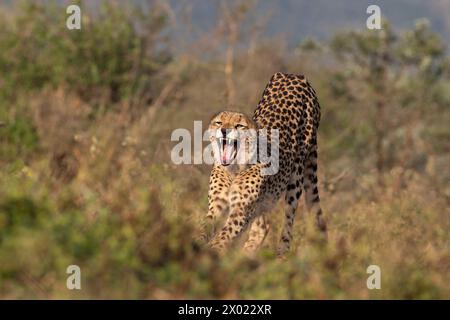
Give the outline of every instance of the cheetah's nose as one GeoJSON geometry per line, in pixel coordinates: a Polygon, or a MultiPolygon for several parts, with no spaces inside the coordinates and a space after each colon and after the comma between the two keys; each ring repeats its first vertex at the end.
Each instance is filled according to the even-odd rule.
{"type": "Polygon", "coordinates": [[[221,131],[223,137],[225,138],[227,133],[227,130],[222,128],[221,131]]]}

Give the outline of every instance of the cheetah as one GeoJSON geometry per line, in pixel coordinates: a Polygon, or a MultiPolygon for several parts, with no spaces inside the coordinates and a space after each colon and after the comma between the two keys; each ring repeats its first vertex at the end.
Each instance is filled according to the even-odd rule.
{"type": "Polygon", "coordinates": [[[242,113],[230,111],[224,111],[214,115],[208,128],[214,133],[211,141],[215,140],[221,153],[219,161],[214,164],[210,177],[210,186],[208,194],[207,233],[213,234],[209,242],[212,248],[221,253],[239,236],[249,228],[249,236],[243,248],[248,253],[254,253],[261,245],[270,229],[265,216],[283,195],[286,203],[285,220],[280,240],[277,249],[277,254],[282,256],[289,250],[292,237],[294,220],[298,203],[303,191],[305,195],[307,209],[315,215],[317,228],[326,235],[326,222],[322,213],[317,185],[317,132],[321,115],[319,103],[315,91],[303,75],[287,74],[278,72],[272,76],[265,88],[252,118],[242,113]],[[275,129],[278,131],[278,140],[268,142],[278,144],[278,172],[263,176],[262,172],[269,164],[260,162],[239,164],[236,160],[237,148],[236,137],[241,132],[253,129],[265,129],[269,132],[275,129]],[[224,217],[226,220],[221,230],[215,234],[215,225],[220,217],[224,217]]]}

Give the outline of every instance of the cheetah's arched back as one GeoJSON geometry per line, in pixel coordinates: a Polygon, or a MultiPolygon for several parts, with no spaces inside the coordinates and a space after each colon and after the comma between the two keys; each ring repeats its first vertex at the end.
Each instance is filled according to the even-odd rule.
{"type": "MultiPolygon", "coordinates": [[[[266,175],[260,174],[266,165],[262,163],[250,164],[238,170],[232,166],[215,165],[211,173],[208,216],[214,219],[219,214],[229,215],[223,229],[214,237],[211,243],[214,248],[221,250],[251,225],[250,236],[245,247],[253,250],[259,246],[268,230],[264,216],[283,194],[288,205],[285,214],[285,222],[277,253],[282,254],[289,248],[292,237],[292,230],[297,204],[304,190],[308,209],[316,214],[317,224],[320,230],[326,232],[326,224],[322,214],[317,185],[317,132],[320,120],[320,108],[316,93],[304,76],[291,74],[277,73],[271,77],[263,92],[262,97],[255,110],[253,119],[259,129],[278,130],[279,138],[278,144],[279,150],[279,170],[274,175],[266,175]],[[226,210],[217,210],[218,203],[221,208],[226,208],[226,210]]],[[[212,128],[218,130],[223,128],[211,124],[212,128]]],[[[215,125],[223,122],[215,120],[215,125]]]]}

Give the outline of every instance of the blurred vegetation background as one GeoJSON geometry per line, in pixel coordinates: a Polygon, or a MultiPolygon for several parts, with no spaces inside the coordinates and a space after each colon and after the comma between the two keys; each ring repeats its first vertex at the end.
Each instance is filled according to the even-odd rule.
{"type": "Polygon", "coordinates": [[[66,3],[24,1],[0,7],[0,298],[95,298],[182,299],[186,298],[321,299],[413,299],[450,298],[450,56],[441,35],[434,33],[426,19],[418,20],[412,29],[399,31],[385,20],[382,30],[367,30],[364,24],[319,41],[308,37],[292,46],[279,36],[266,36],[264,20],[253,11],[258,1],[220,1],[216,22],[198,37],[189,39],[174,35],[173,29],[189,33],[193,27],[188,4],[183,16],[174,15],[170,2],[158,1],[129,5],[105,2],[94,10],[82,2],[82,30],[66,29],[66,3]],[[236,250],[220,260],[206,248],[199,248],[192,240],[207,209],[208,165],[172,165],[170,133],[177,128],[193,129],[193,120],[202,120],[205,126],[214,112],[231,107],[251,114],[270,76],[277,71],[305,74],[317,90],[323,113],[319,134],[319,180],[323,208],[329,222],[329,242],[325,247],[317,239],[312,220],[300,205],[296,226],[294,247],[284,261],[275,258],[274,250],[280,231],[283,207],[279,205],[271,216],[271,231],[260,254],[254,259],[245,258],[236,250]],[[73,264],[81,267],[82,291],[66,289],[66,268],[73,264]],[[371,264],[379,265],[382,273],[382,290],[367,290],[367,267],[371,264]]]}

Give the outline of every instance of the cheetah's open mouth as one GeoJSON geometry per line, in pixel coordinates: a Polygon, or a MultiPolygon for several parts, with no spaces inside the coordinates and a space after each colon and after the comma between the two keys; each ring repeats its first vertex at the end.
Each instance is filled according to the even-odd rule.
{"type": "Polygon", "coordinates": [[[238,141],[237,139],[225,138],[218,138],[218,143],[220,147],[220,156],[222,166],[226,166],[230,165],[236,156],[238,147],[238,141]]]}

